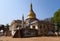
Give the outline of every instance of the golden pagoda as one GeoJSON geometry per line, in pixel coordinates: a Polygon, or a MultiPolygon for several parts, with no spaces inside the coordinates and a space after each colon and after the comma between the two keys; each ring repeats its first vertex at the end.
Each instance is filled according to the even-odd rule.
{"type": "Polygon", "coordinates": [[[32,8],[32,3],[30,6],[30,10],[28,14],[27,18],[36,18],[36,16],[32,8]]]}

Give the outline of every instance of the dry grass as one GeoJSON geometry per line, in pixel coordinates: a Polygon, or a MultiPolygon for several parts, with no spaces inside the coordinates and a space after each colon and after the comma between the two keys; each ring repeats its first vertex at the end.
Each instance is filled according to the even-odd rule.
{"type": "Polygon", "coordinates": [[[4,37],[0,37],[0,41],[60,41],[60,37],[36,37],[24,38],[16,38],[8,37],[2,36],[4,37]]]}

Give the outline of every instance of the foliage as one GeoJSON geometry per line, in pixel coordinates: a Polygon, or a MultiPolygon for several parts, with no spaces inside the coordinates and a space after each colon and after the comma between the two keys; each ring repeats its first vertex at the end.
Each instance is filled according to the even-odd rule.
{"type": "Polygon", "coordinates": [[[9,24],[6,24],[6,27],[9,31],[9,24]]]}
{"type": "Polygon", "coordinates": [[[59,32],[60,26],[60,9],[58,9],[54,14],[53,18],[52,19],[54,22],[55,23],[57,24],[57,28],[59,32]]]}
{"type": "Polygon", "coordinates": [[[54,13],[53,20],[55,23],[60,23],[60,9],[58,10],[54,13]]]}

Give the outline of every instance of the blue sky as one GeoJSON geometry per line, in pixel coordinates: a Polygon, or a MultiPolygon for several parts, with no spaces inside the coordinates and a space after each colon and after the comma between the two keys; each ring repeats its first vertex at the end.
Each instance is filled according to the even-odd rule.
{"type": "Polygon", "coordinates": [[[20,19],[21,21],[22,15],[23,13],[24,15],[25,20],[26,19],[29,11],[30,9],[30,5],[32,2],[34,13],[35,11],[36,17],[40,20],[44,20],[42,19],[48,18],[53,16],[54,12],[60,8],[60,0],[0,0],[0,24],[10,24],[13,20],[20,19]]]}

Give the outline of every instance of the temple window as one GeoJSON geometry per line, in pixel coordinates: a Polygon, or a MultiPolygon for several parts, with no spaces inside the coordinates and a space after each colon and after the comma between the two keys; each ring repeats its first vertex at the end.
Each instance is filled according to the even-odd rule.
{"type": "Polygon", "coordinates": [[[33,29],[35,29],[35,26],[33,26],[33,29]]]}

